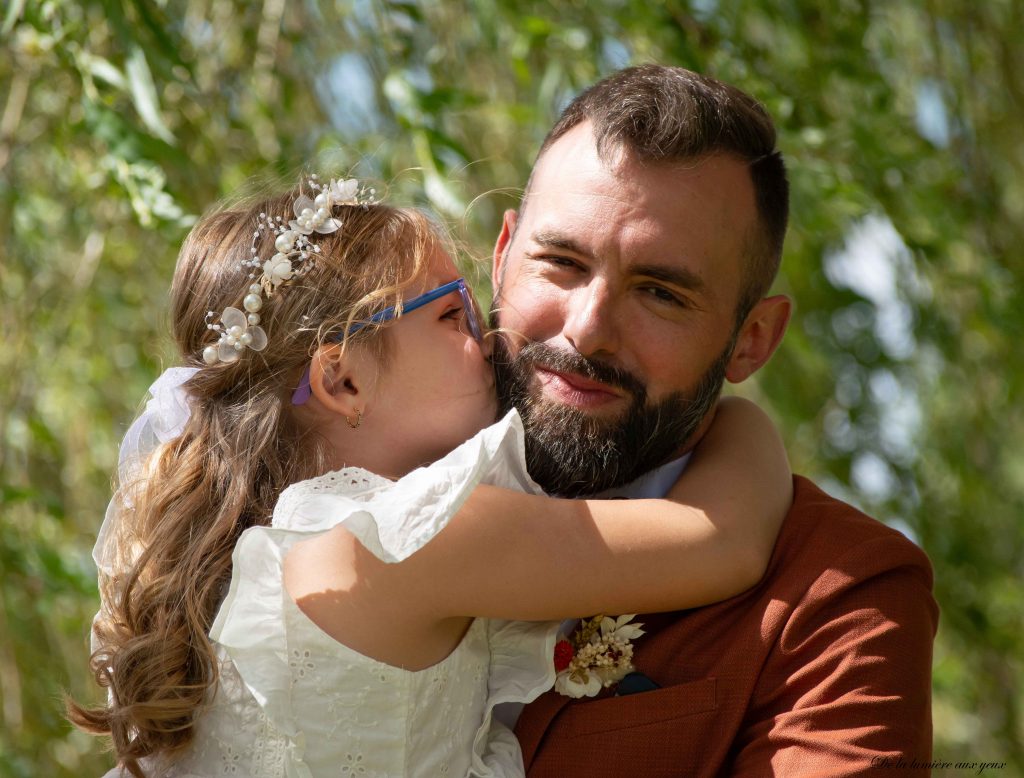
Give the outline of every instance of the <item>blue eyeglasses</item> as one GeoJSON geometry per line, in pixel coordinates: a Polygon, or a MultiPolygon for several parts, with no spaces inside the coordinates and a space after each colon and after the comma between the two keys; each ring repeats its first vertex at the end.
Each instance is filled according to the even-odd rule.
{"type": "MultiPolygon", "coordinates": [[[[346,335],[351,335],[372,324],[380,324],[396,318],[400,310],[403,315],[443,297],[457,291],[462,299],[465,321],[471,336],[479,343],[483,343],[483,333],[476,305],[464,278],[461,277],[406,301],[402,306],[390,306],[372,315],[365,321],[355,323],[347,331],[346,335]]],[[[307,366],[291,400],[293,405],[303,405],[311,396],[310,377],[310,367],[307,366]]]]}

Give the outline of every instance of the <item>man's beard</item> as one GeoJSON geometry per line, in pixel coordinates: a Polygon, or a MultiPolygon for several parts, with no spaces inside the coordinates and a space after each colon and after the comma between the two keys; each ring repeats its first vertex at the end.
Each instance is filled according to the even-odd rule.
{"type": "Polygon", "coordinates": [[[577,498],[627,484],[664,463],[693,435],[718,399],[734,344],[734,338],[691,390],[672,393],[656,403],[649,403],[645,384],[628,371],[535,341],[525,345],[514,358],[510,355],[503,335],[495,337],[493,361],[502,414],[514,407],[519,411],[525,428],[527,465],[531,476],[548,494],[577,498]],[[533,395],[530,388],[537,364],[559,372],[574,373],[621,390],[631,399],[628,409],[614,418],[599,418],[567,405],[546,400],[539,393],[533,395]]]}

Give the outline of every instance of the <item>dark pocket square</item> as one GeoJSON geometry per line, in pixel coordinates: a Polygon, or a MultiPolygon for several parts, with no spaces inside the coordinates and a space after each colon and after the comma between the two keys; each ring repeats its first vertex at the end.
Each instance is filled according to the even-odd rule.
{"type": "Polygon", "coordinates": [[[658,684],[642,673],[637,672],[633,672],[626,675],[619,683],[614,696],[621,696],[650,691],[660,688],[658,684]]]}

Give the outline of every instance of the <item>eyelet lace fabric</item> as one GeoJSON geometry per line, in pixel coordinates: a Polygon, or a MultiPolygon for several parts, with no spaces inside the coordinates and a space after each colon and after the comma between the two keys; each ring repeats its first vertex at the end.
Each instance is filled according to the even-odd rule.
{"type": "Polygon", "coordinates": [[[197,721],[195,740],[187,753],[153,774],[174,778],[241,775],[250,778],[312,778],[322,776],[476,776],[494,778],[524,775],[520,751],[512,732],[491,717],[493,706],[505,702],[529,702],[554,684],[552,655],[558,624],[476,619],[452,654],[432,667],[414,673],[370,659],[331,639],[303,614],[282,587],[282,562],[292,544],[342,524],[384,561],[399,561],[423,546],[446,525],[475,486],[484,483],[541,493],[526,473],[521,421],[514,411],[436,463],[394,482],[352,467],[290,486],[279,498],[271,526],[250,528],[241,536],[234,550],[232,583],[210,631],[220,664],[220,681],[207,709],[197,721]]]}

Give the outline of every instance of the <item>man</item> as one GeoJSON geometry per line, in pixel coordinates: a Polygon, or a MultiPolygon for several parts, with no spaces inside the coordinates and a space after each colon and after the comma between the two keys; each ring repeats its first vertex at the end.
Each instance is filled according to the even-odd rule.
{"type": "MultiPolygon", "coordinates": [[[[618,72],[585,92],[568,107],[541,147],[520,211],[507,213],[494,253],[495,319],[509,334],[495,361],[506,404],[518,407],[525,421],[531,475],[550,492],[572,497],[617,488],[630,497],[654,484],[663,494],[681,468],[677,458],[696,446],[709,424],[722,382],[742,382],[768,360],[784,334],[791,306],[786,297],[766,295],[777,271],[788,214],[788,187],[771,120],[761,105],[733,87],[679,68],[648,66],[618,72]]],[[[928,760],[930,753],[930,662],[937,615],[929,563],[921,551],[900,535],[795,477],[793,501],[763,580],[749,591],[722,603],[687,611],[638,617],[648,633],[634,642],[634,663],[653,689],[575,701],[551,691],[525,708],[516,726],[529,776],[865,775],[886,764],[928,760]]]]}

